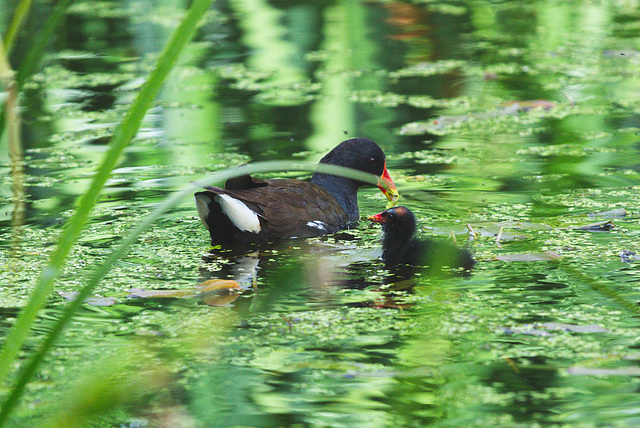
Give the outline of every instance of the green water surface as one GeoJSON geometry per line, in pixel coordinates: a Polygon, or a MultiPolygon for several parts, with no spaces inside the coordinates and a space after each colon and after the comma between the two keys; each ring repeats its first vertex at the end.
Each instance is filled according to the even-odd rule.
{"type": "MultiPolygon", "coordinates": [[[[52,351],[10,420],[9,426],[50,426],[88,419],[89,426],[122,427],[191,426],[416,426],[565,426],[570,427],[633,426],[640,423],[640,268],[632,253],[639,252],[640,172],[640,4],[636,1],[312,1],[216,0],[111,178],[22,355],[21,362],[48,331],[69,298],[129,231],[166,195],[213,172],[255,161],[295,159],[314,162],[343,139],[359,136],[375,139],[387,153],[387,166],[402,195],[401,203],[416,212],[423,235],[453,236],[480,260],[470,276],[397,278],[378,261],[380,231],[363,219],[358,230],[240,255],[212,248],[190,198],[160,218],[113,268],[52,351]],[[188,291],[209,279],[235,279],[242,289],[229,299],[209,301],[197,295],[164,298],[141,291],[159,290],[188,291]],[[584,227],[610,221],[609,227],[584,227]]],[[[184,10],[173,2],[115,1],[74,1],[49,48],[41,69],[25,83],[21,98],[24,177],[14,172],[6,139],[0,147],[0,336],[7,335],[75,206],[107,149],[106,145],[184,10]]],[[[17,64],[51,4],[37,1],[11,59],[17,64]]],[[[362,216],[383,211],[386,199],[373,187],[358,194],[362,216]]],[[[5,32],[15,6],[0,5],[0,31],[5,32]]],[[[306,178],[286,171],[268,176],[306,178]]]]}

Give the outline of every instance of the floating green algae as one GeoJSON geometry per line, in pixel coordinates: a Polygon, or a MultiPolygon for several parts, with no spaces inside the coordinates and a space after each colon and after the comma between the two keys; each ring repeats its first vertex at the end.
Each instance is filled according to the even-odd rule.
{"type": "MultiPolygon", "coordinates": [[[[380,263],[380,230],[363,220],[357,229],[242,257],[209,248],[209,238],[189,198],[157,222],[112,269],[51,355],[20,410],[20,421],[34,426],[71,393],[59,386],[84,377],[95,384],[96,361],[129,355],[134,361],[126,373],[133,377],[147,371],[166,381],[160,395],[147,396],[98,422],[139,427],[177,418],[195,424],[359,426],[609,426],[634,424],[638,406],[637,310],[638,293],[638,128],[636,10],[632,3],[574,5],[480,1],[463,5],[426,1],[408,5],[385,2],[303,6],[265,3],[263,26],[289,51],[265,51],[255,38],[244,39],[247,15],[222,8],[212,11],[200,34],[111,179],[88,228],[78,244],[34,335],[34,345],[90,272],[168,192],[215,171],[262,159],[316,160],[342,138],[368,135],[380,143],[387,154],[387,165],[405,204],[416,213],[423,236],[451,237],[471,250],[479,261],[470,276],[443,280],[420,276],[407,286],[380,263]],[[244,280],[237,298],[223,307],[208,306],[201,298],[137,298],[132,290],[190,290],[205,280],[230,277],[244,280]],[[274,68],[252,61],[257,55],[278,57],[274,68]],[[587,227],[612,220],[611,228],[587,227]]],[[[0,295],[3,333],[13,323],[74,204],[100,160],[107,142],[155,58],[152,46],[180,16],[164,5],[148,16],[137,3],[125,10],[110,2],[97,5],[79,4],[72,11],[73,20],[88,20],[94,36],[52,49],[45,67],[25,85],[25,179],[10,176],[11,159],[3,156],[0,196],[0,295]],[[127,29],[126,19],[139,26],[103,41],[106,21],[127,29]],[[20,202],[27,215],[20,221],[20,202]]],[[[361,217],[382,211],[385,198],[373,187],[359,191],[361,217]]],[[[266,177],[302,176],[286,171],[266,177]]]]}

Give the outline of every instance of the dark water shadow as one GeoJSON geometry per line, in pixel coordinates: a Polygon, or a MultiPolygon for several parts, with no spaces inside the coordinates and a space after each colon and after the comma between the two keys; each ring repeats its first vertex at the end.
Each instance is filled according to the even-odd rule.
{"type": "Polygon", "coordinates": [[[413,287],[425,278],[434,279],[471,276],[471,270],[457,270],[408,266],[386,266],[379,257],[381,252],[380,248],[365,248],[361,240],[347,233],[341,233],[322,240],[310,240],[290,241],[266,247],[237,248],[233,249],[212,248],[203,256],[199,271],[201,283],[212,279],[233,280],[239,283],[242,296],[232,303],[242,313],[265,293],[278,294],[280,299],[278,309],[291,311],[317,308],[340,307],[373,307],[405,309],[410,306],[405,303],[403,297],[413,292],[413,287]],[[288,290],[275,291],[284,281],[293,283],[288,290]],[[373,300],[371,291],[376,292],[373,300]]]}

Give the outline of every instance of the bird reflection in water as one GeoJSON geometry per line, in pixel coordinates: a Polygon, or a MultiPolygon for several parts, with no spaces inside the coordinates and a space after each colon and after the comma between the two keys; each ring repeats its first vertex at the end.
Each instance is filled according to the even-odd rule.
{"type": "MultiPolygon", "coordinates": [[[[204,256],[200,271],[202,281],[214,278],[221,279],[230,279],[238,282],[241,291],[232,303],[236,310],[254,312],[259,308],[264,309],[270,305],[289,309],[322,308],[339,306],[362,307],[406,308],[412,305],[406,297],[412,293],[412,287],[426,278],[439,278],[469,275],[470,269],[448,269],[441,266],[418,266],[406,264],[389,265],[380,259],[380,248],[363,248],[358,238],[348,232],[343,232],[335,236],[305,240],[293,240],[268,247],[254,248],[250,251],[229,250],[214,248],[204,256]],[[262,305],[261,300],[270,302],[262,305]],[[373,299],[371,291],[375,291],[373,299]]],[[[440,254],[448,254],[444,250],[455,249],[455,255],[465,254],[465,262],[473,264],[472,256],[465,250],[461,250],[446,241],[441,244],[433,240],[433,248],[440,254]]]]}

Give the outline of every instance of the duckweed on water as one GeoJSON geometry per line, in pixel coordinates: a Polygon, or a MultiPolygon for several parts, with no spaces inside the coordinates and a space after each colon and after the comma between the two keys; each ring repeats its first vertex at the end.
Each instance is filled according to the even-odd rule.
{"type": "Polygon", "coordinates": [[[465,61],[459,60],[441,60],[443,61],[431,62],[423,62],[410,67],[389,73],[389,77],[392,79],[398,79],[408,77],[420,76],[422,77],[446,73],[460,68],[465,66],[465,61]]]}
{"type": "MultiPolygon", "coordinates": [[[[166,382],[157,397],[143,397],[98,423],[117,425],[166,423],[170,415],[211,426],[222,420],[239,425],[430,426],[634,425],[638,406],[638,341],[635,303],[640,299],[640,266],[633,255],[621,260],[621,251],[640,253],[638,245],[637,80],[633,78],[640,56],[633,50],[637,13],[629,2],[564,8],[553,2],[471,2],[463,6],[432,2],[407,6],[374,1],[354,3],[346,23],[373,31],[349,33],[348,41],[330,35],[337,8],[319,5],[310,13],[272,2],[264,5],[278,17],[273,37],[296,52],[296,72],[284,78],[251,62],[261,48],[242,38],[244,14],[216,8],[180,67],[111,180],[56,289],[68,297],[140,219],[169,192],[210,172],[264,158],[317,159],[334,141],[323,132],[371,136],[384,146],[390,171],[406,204],[417,214],[423,235],[451,235],[480,259],[470,277],[444,280],[418,276],[410,288],[378,261],[380,230],[366,225],[333,237],[298,242],[243,258],[209,249],[209,239],[189,199],[146,231],[94,292],[115,304],[105,307],[86,306],[50,356],[24,401],[18,422],[33,422],[69,395],[57,386],[95,372],[97,358],[117,359],[120,353],[133,361],[122,374],[150,373],[166,382]],[[209,307],[197,297],[176,299],[132,298],[130,290],[192,290],[205,279],[243,276],[243,292],[227,307],[209,307]],[[327,77],[345,82],[339,97],[325,97],[327,77]],[[605,232],[579,228],[611,217],[616,227],[605,232]],[[345,123],[319,117],[328,100],[345,123]],[[551,250],[562,258],[535,258],[551,250]],[[461,34],[447,37],[443,24],[461,34]],[[442,59],[427,61],[426,52],[442,59]],[[357,15],[368,22],[349,22],[357,15]]],[[[147,50],[180,15],[163,6],[150,17],[133,2],[126,11],[109,4],[75,4],[70,16],[86,30],[111,22],[124,29],[131,20],[138,26],[106,41],[99,32],[84,39],[67,34],[74,47],[47,57],[48,65],[26,85],[24,114],[30,126],[25,138],[27,219],[23,225],[13,217],[13,180],[3,176],[0,240],[0,299],[4,307],[0,328],[4,333],[22,306],[79,193],[157,54],[147,50]]],[[[56,292],[35,331],[33,342],[47,332],[65,300],[56,292]]],[[[362,217],[380,211],[385,199],[376,189],[362,189],[359,198],[362,217]]]]}
{"type": "Polygon", "coordinates": [[[31,76],[30,83],[24,88],[36,90],[43,86],[49,87],[82,88],[109,87],[114,88],[131,80],[137,76],[129,73],[99,73],[81,74],[72,72],[65,68],[58,65],[53,65],[46,68],[40,73],[31,76]]]}

